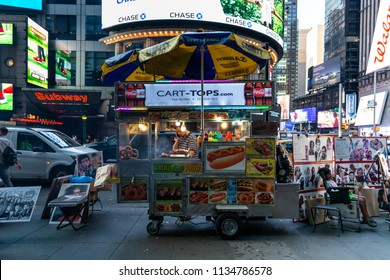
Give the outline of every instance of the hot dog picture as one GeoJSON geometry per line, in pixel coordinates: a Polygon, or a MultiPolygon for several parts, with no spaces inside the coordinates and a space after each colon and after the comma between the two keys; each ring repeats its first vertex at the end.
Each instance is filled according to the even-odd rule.
{"type": "Polygon", "coordinates": [[[217,192],[218,191],[226,191],[227,187],[227,181],[224,179],[220,180],[212,180],[210,184],[210,190],[213,191],[217,192]]]}
{"type": "Polygon", "coordinates": [[[209,202],[214,203],[220,203],[224,201],[227,197],[226,192],[218,192],[216,193],[210,194],[209,197],[209,202]]]}
{"type": "Polygon", "coordinates": [[[243,147],[239,146],[235,146],[233,147],[229,147],[212,151],[210,151],[207,155],[207,160],[209,164],[210,167],[214,169],[224,169],[232,166],[244,160],[245,158],[245,151],[243,147]]]}

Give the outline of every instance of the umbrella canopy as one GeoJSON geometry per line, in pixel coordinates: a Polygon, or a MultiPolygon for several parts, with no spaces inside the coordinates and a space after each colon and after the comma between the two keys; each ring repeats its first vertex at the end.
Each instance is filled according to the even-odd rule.
{"type": "Polygon", "coordinates": [[[107,59],[106,59],[101,68],[102,72],[103,83],[108,86],[113,85],[117,81],[128,81],[126,82],[135,81],[153,81],[162,79],[163,77],[152,74],[145,73],[140,67],[140,63],[138,59],[138,50],[131,50],[107,59]]]}
{"type": "Polygon", "coordinates": [[[248,75],[254,72],[259,65],[261,69],[271,57],[269,51],[246,42],[242,37],[230,32],[187,32],[166,41],[139,51],[139,59],[142,64],[141,68],[150,73],[178,79],[229,79],[235,77],[248,75]],[[200,59],[203,55],[204,59],[200,59]]]}

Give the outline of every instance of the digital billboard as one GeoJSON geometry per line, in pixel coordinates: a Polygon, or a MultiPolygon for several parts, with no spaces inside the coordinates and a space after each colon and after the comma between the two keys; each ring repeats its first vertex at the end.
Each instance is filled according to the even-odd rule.
{"type": "Polygon", "coordinates": [[[310,107],[308,108],[298,109],[292,112],[290,112],[290,116],[291,122],[295,123],[299,123],[316,122],[316,108],[314,107],[310,107]]]}
{"type": "Polygon", "coordinates": [[[340,57],[338,56],[326,62],[321,64],[314,67],[313,72],[313,84],[312,86],[314,90],[339,83],[340,83],[341,74],[340,57]]]}
{"type": "Polygon", "coordinates": [[[0,83],[0,111],[9,111],[13,110],[13,84],[7,83],[0,83]]]}
{"type": "Polygon", "coordinates": [[[339,112],[338,112],[335,110],[321,110],[323,111],[318,111],[317,123],[317,127],[320,128],[338,128],[339,122],[339,112]]]}
{"type": "Polygon", "coordinates": [[[56,60],[55,75],[56,85],[61,86],[66,86],[71,85],[71,52],[67,50],[57,50],[56,53],[56,60]]]}
{"type": "Polygon", "coordinates": [[[374,100],[374,94],[372,94],[360,97],[359,104],[356,117],[355,126],[366,126],[374,124],[374,102],[375,104],[375,124],[380,124],[381,122],[387,98],[388,92],[384,91],[375,94],[375,103],[374,100]]]}
{"type": "Polygon", "coordinates": [[[0,0],[0,5],[12,7],[25,9],[42,10],[42,0],[27,0],[29,1],[23,0],[11,0],[13,1],[7,0],[0,0]]]}
{"type": "Polygon", "coordinates": [[[124,0],[106,0],[102,2],[102,28],[105,29],[121,25],[130,24],[135,26],[145,24],[149,25],[153,22],[159,22],[159,27],[177,21],[185,21],[194,23],[198,27],[203,23],[220,24],[237,27],[245,32],[252,31],[270,37],[283,47],[283,34],[284,26],[283,22],[284,14],[284,0],[179,0],[167,0],[163,1],[155,0],[134,1],[124,0]]]}
{"type": "Polygon", "coordinates": [[[13,25],[12,23],[8,23],[0,22],[0,45],[12,45],[14,36],[13,25]]]}
{"type": "Polygon", "coordinates": [[[43,88],[48,88],[48,33],[46,30],[29,18],[27,20],[27,81],[27,82],[43,88]]]}

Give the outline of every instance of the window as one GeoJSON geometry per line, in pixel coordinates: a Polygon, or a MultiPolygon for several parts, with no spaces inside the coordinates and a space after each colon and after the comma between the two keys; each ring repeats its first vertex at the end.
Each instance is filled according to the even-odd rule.
{"type": "Polygon", "coordinates": [[[86,40],[98,41],[99,39],[109,35],[109,33],[102,30],[101,17],[102,16],[86,16],[86,40]]]}
{"type": "Polygon", "coordinates": [[[101,78],[102,73],[101,68],[101,66],[107,58],[114,56],[114,52],[86,52],[85,78],[85,85],[88,86],[103,86],[103,84],[101,78]]]}
{"type": "Polygon", "coordinates": [[[51,40],[57,39],[64,40],[75,40],[76,38],[76,16],[66,15],[47,15],[47,19],[46,26],[50,34],[49,35],[51,40]]]}
{"type": "Polygon", "coordinates": [[[101,5],[102,0],[86,0],[86,5],[101,5]]]}
{"type": "Polygon", "coordinates": [[[18,133],[17,142],[17,150],[28,151],[34,151],[35,149],[39,149],[39,151],[52,152],[54,152],[54,150],[41,140],[41,139],[34,135],[30,133],[24,132],[20,132],[18,133]]]}
{"type": "Polygon", "coordinates": [[[77,3],[77,0],[46,0],[46,3],[49,4],[75,4],[77,3]]]}

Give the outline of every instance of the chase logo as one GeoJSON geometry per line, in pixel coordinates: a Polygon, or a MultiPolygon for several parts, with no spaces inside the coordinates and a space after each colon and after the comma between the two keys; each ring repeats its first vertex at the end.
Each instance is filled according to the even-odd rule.
{"type": "Polygon", "coordinates": [[[247,23],[248,28],[251,28],[252,27],[252,23],[250,22],[247,23]]]}
{"type": "Polygon", "coordinates": [[[141,20],[145,20],[146,19],[146,15],[147,14],[144,13],[140,14],[140,18],[141,20]]]}
{"type": "Polygon", "coordinates": [[[196,16],[197,19],[202,19],[203,17],[202,13],[197,13],[196,16]]]}

